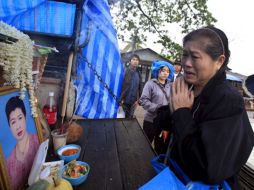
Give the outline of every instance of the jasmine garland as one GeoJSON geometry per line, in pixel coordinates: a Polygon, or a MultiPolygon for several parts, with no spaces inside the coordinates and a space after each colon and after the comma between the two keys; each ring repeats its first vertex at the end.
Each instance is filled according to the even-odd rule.
{"type": "Polygon", "coordinates": [[[6,44],[6,43],[0,42],[0,65],[3,66],[4,74],[4,79],[9,82],[13,84],[15,88],[20,88],[20,99],[24,99],[25,95],[25,91],[28,89],[29,93],[31,109],[31,113],[35,118],[37,116],[36,105],[34,93],[33,81],[32,76],[33,49],[33,41],[29,37],[29,36],[21,32],[15,28],[0,21],[0,33],[1,33],[15,38],[19,40],[15,43],[6,44]]]}

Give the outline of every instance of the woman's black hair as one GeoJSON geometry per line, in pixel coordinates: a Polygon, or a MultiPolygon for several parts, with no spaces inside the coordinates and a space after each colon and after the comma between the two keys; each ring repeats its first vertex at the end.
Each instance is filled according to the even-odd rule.
{"type": "Polygon", "coordinates": [[[228,45],[228,39],[225,33],[221,30],[215,27],[211,26],[206,26],[208,27],[201,28],[193,31],[186,35],[183,39],[183,45],[184,45],[189,41],[191,41],[204,38],[209,39],[209,42],[204,44],[206,45],[205,46],[204,51],[214,60],[218,59],[220,55],[224,55],[225,56],[225,60],[222,66],[222,67],[224,71],[227,67],[228,61],[229,63],[230,51],[228,45]]]}
{"type": "Polygon", "coordinates": [[[6,104],[5,110],[8,121],[9,124],[9,121],[10,113],[16,109],[16,108],[20,108],[22,111],[25,117],[26,115],[26,111],[24,103],[19,97],[20,96],[14,96],[16,97],[11,97],[6,104]]]}

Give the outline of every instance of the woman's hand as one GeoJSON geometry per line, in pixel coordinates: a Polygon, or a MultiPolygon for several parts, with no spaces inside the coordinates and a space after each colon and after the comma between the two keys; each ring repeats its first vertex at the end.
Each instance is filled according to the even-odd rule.
{"type": "Polygon", "coordinates": [[[172,113],[178,109],[181,108],[190,108],[190,110],[192,106],[194,101],[194,95],[193,91],[189,91],[188,89],[188,85],[187,84],[182,77],[181,78],[177,78],[175,82],[173,82],[171,90],[171,102],[170,106],[171,112],[172,113]]]}

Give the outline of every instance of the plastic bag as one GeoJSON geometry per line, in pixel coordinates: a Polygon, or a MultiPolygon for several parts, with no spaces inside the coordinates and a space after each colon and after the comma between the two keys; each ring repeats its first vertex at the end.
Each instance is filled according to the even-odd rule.
{"type": "Polygon", "coordinates": [[[209,185],[199,181],[191,181],[188,177],[178,165],[175,161],[165,155],[161,154],[153,159],[151,163],[153,167],[158,174],[157,176],[156,176],[151,180],[139,189],[140,190],[166,190],[166,187],[170,188],[170,190],[212,190],[218,190],[222,188],[224,190],[231,190],[231,189],[225,180],[222,185],[209,185]],[[165,164],[163,162],[166,158],[171,168],[174,168],[174,172],[165,164]],[[165,185],[165,181],[167,181],[167,185],[165,185]]]}
{"type": "Polygon", "coordinates": [[[141,187],[140,186],[139,190],[188,190],[183,184],[182,182],[178,180],[178,179],[171,170],[167,167],[166,167],[157,175],[156,176],[141,187]]]}
{"type": "Polygon", "coordinates": [[[125,113],[122,106],[119,106],[117,113],[117,118],[125,118],[125,113]]]}

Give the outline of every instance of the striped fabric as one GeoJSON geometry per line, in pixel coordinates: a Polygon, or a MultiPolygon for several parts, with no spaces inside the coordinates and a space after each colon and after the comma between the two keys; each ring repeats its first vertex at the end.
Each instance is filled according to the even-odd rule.
{"type": "Polygon", "coordinates": [[[70,4],[59,2],[40,0],[0,0],[0,19],[10,25],[14,26],[18,29],[24,31],[30,31],[50,34],[67,36],[71,36],[73,33],[75,12],[76,10],[76,4],[70,4]]]}
{"type": "Polygon", "coordinates": [[[19,14],[23,13],[30,9],[32,9],[37,6],[46,1],[46,0],[11,0],[0,0],[0,18],[10,17],[11,16],[15,16],[19,14]]]}
{"type": "Polygon", "coordinates": [[[89,39],[89,42],[82,50],[81,56],[77,56],[79,57],[77,65],[77,78],[79,79],[74,82],[77,90],[77,97],[76,101],[77,109],[75,114],[87,118],[116,118],[118,105],[116,101],[113,97],[94,73],[91,68],[88,67],[89,63],[93,66],[92,67],[109,87],[118,98],[120,97],[122,78],[123,80],[123,67],[121,61],[119,49],[115,30],[111,18],[108,4],[106,0],[87,0],[83,7],[84,11],[82,22],[82,28],[80,40],[80,44],[89,39]],[[82,57],[86,58],[86,62],[82,57]]]}

